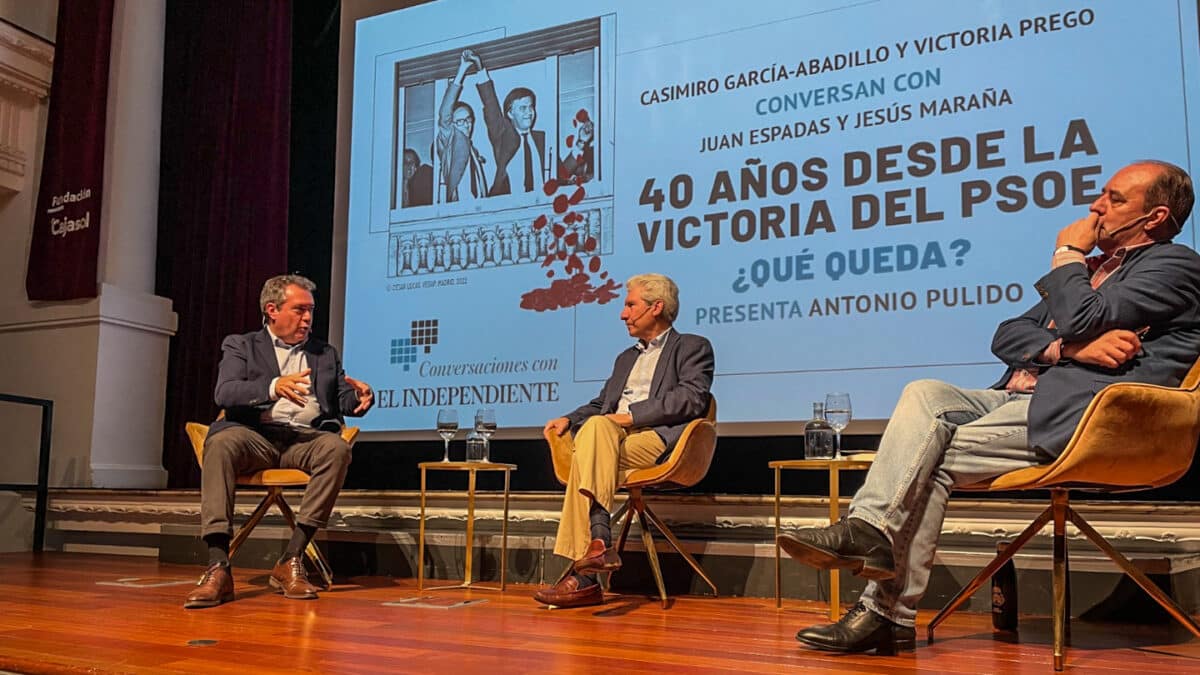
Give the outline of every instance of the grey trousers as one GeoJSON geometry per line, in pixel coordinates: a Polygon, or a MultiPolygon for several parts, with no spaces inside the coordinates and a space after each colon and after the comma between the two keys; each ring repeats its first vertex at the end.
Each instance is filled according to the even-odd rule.
{"type": "Polygon", "coordinates": [[[918,602],[926,590],[951,488],[981,481],[1021,468],[1052,461],[1050,454],[1027,445],[1029,395],[995,390],[962,389],[936,380],[918,380],[905,387],[881,440],[879,449],[864,484],[852,500],[848,515],[866,521],[884,532],[893,545],[897,575],[891,580],[869,583],[860,599],[868,609],[897,623],[914,626],[918,602]]]}
{"type": "Polygon", "coordinates": [[[232,523],[236,477],[269,468],[300,469],[311,476],[297,515],[297,522],[323,528],[327,523],[351,461],[351,448],[339,435],[332,432],[267,425],[255,429],[243,426],[232,426],[210,435],[205,439],[202,470],[201,505],[202,536],[217,533],[233,534],[232,523]]]}

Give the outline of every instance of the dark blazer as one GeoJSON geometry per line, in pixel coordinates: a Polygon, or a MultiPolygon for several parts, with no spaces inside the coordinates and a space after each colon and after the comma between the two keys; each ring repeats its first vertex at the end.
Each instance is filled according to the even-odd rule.
{"type": "Polygon", "coordinates": [[[1015,369],[1041,366],[1035,360],[1052,341],[1060,337],[1066,342],[1089,340],[1111,329],[1137,330],[1149,326],[1140,354],[1114,370],[1063,359],[1053,366],[1042,368],[1029,408],[1028,443],[1057,455],[1065,448],[1091,399],[1104,387],[1115,382],[1129,381],[1177,387],[1200,353],[1200,255],[1186,246],[1163,242],[1130,251],[1118,269],[1097,289],[1091,289],[1088,268],[1082,264],[1068,264],[1055,269],[1034,284],[1043,300],[1021,316],[1002,322],[993,337],[992,352],[1010,367],[993,388],[1003,388],[1015,369]],[[1053,318],[1054,329],[1046,327],[1053,318]]]}
{"type": "MultiPolygon", "coordinates": [[[[234,425],[257,427],[262,413],[274,406],[268,391],[271,380],[281,375],[269,330],[265,329],[254,332],[227,336],[222,343],[222,354],[214,396],[215,403],[225,411],[225,417],[210,425],[210,436],[234,425]]],[[[321,413],[312,422],[312,427],[336,432],[341,430],[344,416],[354,416],[353,411],[358,405],[357,393],[344,379],[344,373],[337,349],[322,340],[310,337],[303,348],[310,370],[311,391],[316,394],[321,413]]]]}
{"type": "MultiPolygon", "coordinates": [[[[480,98],[483,104],[483,115],[496,164],[495,173],[488,196],[512,194],[512,188],[507,170],[509,163],[521,147],[521,136],[501,107],[496,94],[493,81],[489,79],[477,85],[480,98]]],[[[592,151],[590,146],[584,148],[582,158],[568,156],[567,160],[556,162],[558,173],[554,178],[561,183],[566,183],[571,176],[582,176],[585,180],[591,177],[592,151]]],[[[545,132],[533,129],[530,133],[539,158],[545,157],[545,132]]],[[[535,159],[535,182],[534,191],[540,191],[547,177],[540,174],[541,159],[535,159]]]]}
{"type": "MultiPolygon", "coordinates": [[[[667,448],[658,461],[663,461],[674,447],[687,423],[706,414],[710,401],[710,391],[714,370],[714,354],[711,344],[706,338],[696,335],[679,333],[673,330],[668,334],[652,378],[649,399],[631,404],[630,409],[634,427],[651,428],[663,438],[667,448]]],[[[629,375],[640,353],[636,346],[631,346],[617,356],[612,373],[596,398],[565,416],[576,428],[591,416],[608,414],[616,412],[629,375]]]]}

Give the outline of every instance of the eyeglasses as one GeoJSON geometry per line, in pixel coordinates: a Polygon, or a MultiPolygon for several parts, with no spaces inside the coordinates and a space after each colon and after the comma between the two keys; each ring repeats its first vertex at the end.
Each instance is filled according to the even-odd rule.
{"type": "Polygon", "coordinates": [[[473,118],[468,117],[466,118],[461,118],[453,120],[454,125],[461,128],[468,127],[474,122],[473,118]]]}

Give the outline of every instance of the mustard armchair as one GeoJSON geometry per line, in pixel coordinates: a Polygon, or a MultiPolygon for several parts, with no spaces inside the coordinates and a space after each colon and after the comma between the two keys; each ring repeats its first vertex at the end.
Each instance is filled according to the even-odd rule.
{"type": "MultiPolygon", "coordinates": [[[[711,397],[706,416],[688,423],[671,453],[663,463],[650,467],[626,471],[619,488],[627,490],[630,496],[614,515],[614,519],[622,522],[617,545],[618,553],[623,553],[633,517],[638,518],[643,543],[664,609],[668,606],[668,599],[654,542],[647,521],[659,531],[697,574],[717,594],[716,585],[645,500],[644,489],[663,490],[691,487],[704,478],[710,466],[716,446],[716,432],[715,425],[717,406],[715,397],[711,397]]],[[[568,480],[574,444],[572,431],[559,436],[547,431],[544,435],[550,448],[556,478],[565,486],[568,480]]],[[[569,565],[560,580],[572,571],[569,565]]]]}
{"type": "MultiPolygon", "coordinates": [[[[283,494],[284,488],[301,488],[307,486],[311,477],[306,472],[296,469],[266,469],[252,474],[237,476],[236,483],[238,487],[266,488],[266,494],[247,520],[236,532],[230,543],[229,554],[230,558],[266,515],[272,505],[277,506],[291,529],[296,527],[295,515],[283,494]]],[[[188,421],[185,429],[194,451],[198,463],[203,470],[204,442],[209,430],[208,425],[188,421]]],[[[314,542],[310,541],[305,552],[322,578],[326,587],[332,585],[332,571],[326,559],[314,542]]],[[[339,433],[349,446],[353,445],[359,433],[358,427],[344,427],[339,433]]]]}
{"type": "Polygon", "coordinates": [[[1137,491],[1168,485],[1184,475],[1190,467],[1200,434],[1200,360],[1196,361],[1178,389],[1139,383],[1114,383],[1101,390],[1090,403],[1065,451],[1051,463],[1013,471],[986,482],[958,489],[987,491],[1049,489],[1050,505],[949,602],[928,625],[928,640],[933,641],[935,628],[968,599],[1048,523],[1053,523],[1053,560],[1052,577],[1053,601],[1054,667],[1057,672],[1064,668],[1066,623],[1066,521],[1071,522],[1174,618],[1200,638],[1200,625],[1069,506],[1069,489],[1109,492],[1137,491]]]}

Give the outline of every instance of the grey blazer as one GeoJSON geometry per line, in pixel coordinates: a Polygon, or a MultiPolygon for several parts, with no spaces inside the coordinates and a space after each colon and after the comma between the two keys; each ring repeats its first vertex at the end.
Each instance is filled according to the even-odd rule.
{"type": "MultiPolygon", "coordinates": [[[[679,333],[673,330],[667,336],[652,379],[649,398],[632,404],[629,409],[636,427],[651,427],[665,442],[666,450],[658,461],[663,461],[674,447],[687,423],[706,414],[710,400],[710,392],[714,370],[714,354],[710,341],[698,335],[679,333]]],[[[574,429],[582,424],[588,417],[616,412],[629,375],[640,352],[634,345],[617,355],[612,372],[596,398],[566,415],[574,429]]]]}
{"type": "Polygon", "coordinates": [[[1163,242],[1130,251],[1120,266],[1098,289],[1091,289],[1089,271],[1083,264],[1068,264],[1051,271],[1034,284],[1043,300],[1021,316],[1002,322],[993,336],[992,352],[1010,367],[992,388],[1003,388],[1015,369],[1042,366],[1035,360],[1052,341],[1060,337],[1068,342],[1092,339],[1111,329],[1137,330],[1149,326],[1139,354],[1118,368],[1109,369],[1064,359],[1053,366],[1043,367],[1029,407],[1028,441],[1031,447],[1040,447],[1056,456],[1064,450],[1092,397],[1110,383],[1129,381],[1177,387],[1200,353],[1200,255],[1186,246],[1163,242]],[[1053,318],[1054,329],[1046,327],[1053,318]]]}

